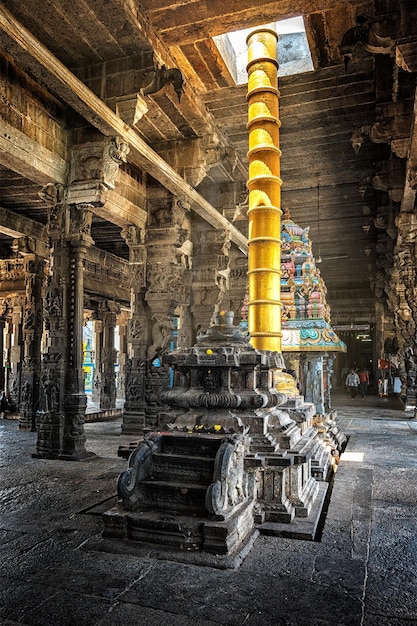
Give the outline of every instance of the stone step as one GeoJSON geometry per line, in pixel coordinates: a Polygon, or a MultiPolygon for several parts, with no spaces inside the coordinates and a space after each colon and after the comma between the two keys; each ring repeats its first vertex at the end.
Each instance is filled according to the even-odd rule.
{"type": "MultiPolygon", "coordinates": [[[[186,456],[191,456],[195,455],[203,457],[214,458],[219,448],[223,436],[206,434],[191,434],[180,432],[170,432],[162,434],[161,441],[161,452],[168,454],[180,454],[186,456]]],[[[118,456],[128,459],[138,446],[140,442],[136,441],[118,447],[118,456]]]]}
{"type": "Polygon", "coordinates": [[[194,456],[214,458],[219,448],[222,437],[215,435],[189,435],[182,433],[170,433],[166,436],[162,435],[161,448],[161,452],[168,454],[173,454],[194,456]]]}
{"type": "Polygon", "coordinates": [[[170,482],[153,480],[140,481],[139,488],[141,507],[142,510],[149,510],[162,511],[173,514],[206,515],[205,498],[207,489],[207,485],[200,485],[183,482],[170,482]]]}
{"type": "Polygon", "coordinates": [[[153,456],[152,480],[171,482],[171,481],[205,485],[207,486],[213,481],[214,462],[214,458],[203,456],[191,455],[183,455],[176,453],[156,452],[153,456]]]}
{"type": "Polygon", "coordinates": [[[176,548],[183,550],[201,550],[204,540],[204,520],[197,516],[179,515],[173,516],[162,512],[150,511],[132,512],[128,517],[118,515],[116,511],[112,510],[103,516],[104,526],[103,536],[113,538],[125,538],[128,534],[129,540],[176,548]]]}

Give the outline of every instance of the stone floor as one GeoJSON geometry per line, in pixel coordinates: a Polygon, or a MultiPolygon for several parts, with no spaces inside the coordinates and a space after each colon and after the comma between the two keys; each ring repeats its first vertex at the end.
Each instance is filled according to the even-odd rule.
{"type": "Polygon", "coordinates": [[[319,626],[327,625],[404,626],[417,625],[417,432],[409,428],[412,409],[400,410],[392,399],[373,396],[353,399],[335,394],[333,398],[339,425],[349,438],[348,446],[340,461],[323,530],[318,542],[260,536],[239,569],[217,569],[163,559],[151,548],[141,556],[100,552],[91,547],[101,531],[101,517],[87,512],[93,507],[115,495],[117,477],[127,463],[117,457],[117,447],[133,439],[121,434],[121,420],[87,423],[87,448],[96,454],[95,460],[79,463],[32,459],[31,454],[35,449],[35,433],[20,431],[16,420],[0,420],[0,625],[25,624],[29,626],[215,626],[319,626]]]}

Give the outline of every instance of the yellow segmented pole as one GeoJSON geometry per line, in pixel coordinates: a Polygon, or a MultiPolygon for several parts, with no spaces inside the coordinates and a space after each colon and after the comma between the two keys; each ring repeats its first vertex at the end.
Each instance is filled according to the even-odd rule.
{"type": "Polygon", "coordinates": [[[254,349],[281,352],[281,314],[280,287],[281,243],[280,239],[281,221],[281,192],[279,134],[280,123],[279,116],[279,106],[277,46],[278,36],[275,31],[267,28],[253,30],[247,38],[248,54],[248,88],[247,99],[248,103],[249,161],[249,178],[247,183],[249,192],[249,208],[248,212],[249,228],[248,281],[249,285],[248,318],[248,328],[254,349]]]}

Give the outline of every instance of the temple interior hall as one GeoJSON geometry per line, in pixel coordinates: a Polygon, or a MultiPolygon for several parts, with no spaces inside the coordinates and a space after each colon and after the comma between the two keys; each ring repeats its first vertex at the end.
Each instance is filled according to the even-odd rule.
{"type": "Polygon", "coordinates": [[[0,624],[35,626],[127,626],[135,624],[254,626],[387,625],[417,624],[416,532],[417,360],[417,4],[415,0],[68,0],[0,0],[0,451],[0,624]]]}

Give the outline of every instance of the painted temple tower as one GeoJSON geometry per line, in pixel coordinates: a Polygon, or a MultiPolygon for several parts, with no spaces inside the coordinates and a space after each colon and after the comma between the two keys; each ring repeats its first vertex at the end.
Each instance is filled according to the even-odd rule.
{"type": "Polygon", "coordinates": [[[346,352],[346,347],[333,330],[330,324],[330,308],[326,300],[326,287],[312,252],[312,245],[309,235],[309,227],[302,228],[291,220],[289,212],[286,208],[281,225],[281,288],[282,348],[287,369],[297,375],[301,392],[307,402],[311,402],[315,404],[317,414],[325,414],[331,407],[331,381],[335,352],[346,352]]]}

